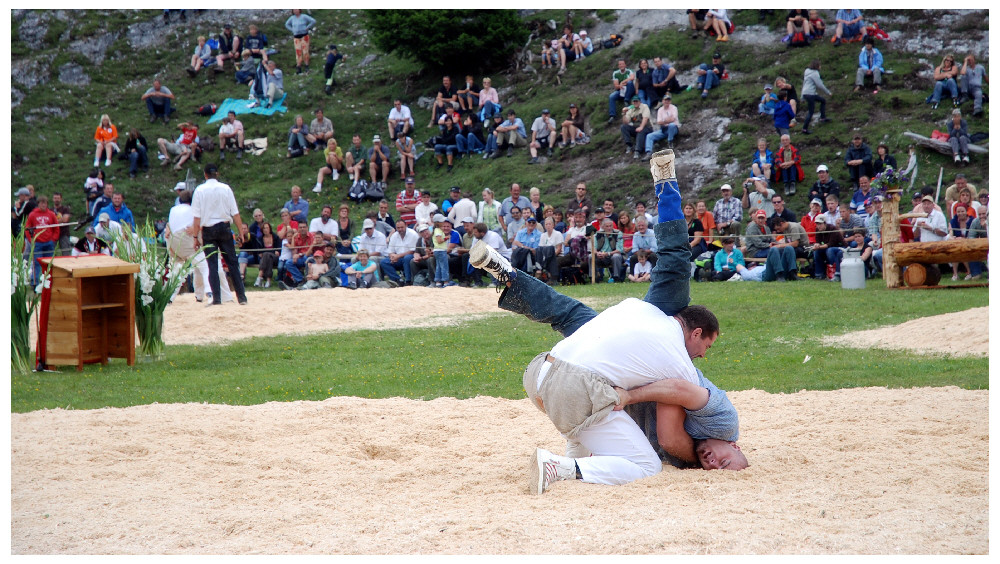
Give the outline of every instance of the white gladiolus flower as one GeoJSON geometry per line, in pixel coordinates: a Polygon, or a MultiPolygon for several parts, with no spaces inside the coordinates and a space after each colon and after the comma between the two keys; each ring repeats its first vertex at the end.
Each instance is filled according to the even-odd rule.
{"type": "Polygon", "coordinates": [[[141,285],[141,289],[142,293],[147,294],[151,293],[153,289],[155,284],[153,280],[147,278],[141,285]]]}
{"type": "Polygon", "coordinates": [[[147,306],[151,304],[154,300],[153,299],[150,295],[142,295],[141,300],[143,306],[147,306]]]}

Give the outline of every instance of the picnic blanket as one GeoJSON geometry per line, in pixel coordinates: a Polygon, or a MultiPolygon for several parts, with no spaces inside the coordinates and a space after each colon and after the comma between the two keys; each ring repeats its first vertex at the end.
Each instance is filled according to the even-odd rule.
{"type": "Polygon", "coordinates": [[[272,115],[277,112],[287,113],[287,107],[283,104],[288,94],[286,93],[270,107],[266,108],[259,106],[252,108],[247,107],[252,101],[247,99],[241,99],[227,98],[218,108],[208,121],[210,123],[220,121],[227,115],[229,111],[234,111],[237,115],[244,114],[272,115]]]}

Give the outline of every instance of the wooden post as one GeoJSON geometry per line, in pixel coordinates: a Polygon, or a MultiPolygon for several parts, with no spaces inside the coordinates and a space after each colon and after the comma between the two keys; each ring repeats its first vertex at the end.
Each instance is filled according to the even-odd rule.
{"type": "Polygon", "coordinates": [[[594,284],[596,283],[596,233],[591,235],[590,244],[591,249],[590,256],[590,271],[591,283],[594,284]]]}
{"type": "Polygon", "coordinates": [[[883,252],[883,275],[887,288],[898,288],[902,286],[901,268],[897,263],[895,257],[895,245],[899,243],[900,236],[899,217],[899,204],[902,191],[898,188],[887,190],[883,204],[881,223],[881,236],[883,252]]]}

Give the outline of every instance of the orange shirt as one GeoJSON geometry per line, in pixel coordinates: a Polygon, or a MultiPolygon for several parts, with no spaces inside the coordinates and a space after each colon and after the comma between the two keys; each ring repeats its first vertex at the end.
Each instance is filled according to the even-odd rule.
{"type": "Polygon", "coordinates": [[[105,128],[101,125],[96,129],[94,137],[95,141],[105,143],[109,142],[118,137],[116,126],[111,123],[110,128],[105,128]]]}
{"type": "Polygon", "coordinates": [[[706,242],[711,242],[712,238],[708,237],[708,231],[716,229],[716,224],[714,220],[713,212],[705,210],[707,211],[698,217],[702,224],[704,229],[705,236],[706,242]]]}

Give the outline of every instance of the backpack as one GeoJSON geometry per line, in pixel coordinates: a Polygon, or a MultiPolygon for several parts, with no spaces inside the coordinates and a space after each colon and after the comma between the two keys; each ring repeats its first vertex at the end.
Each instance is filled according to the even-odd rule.
{"type": "Polygon", "coordinates": [[[216,113],[217,105],[213,103],[209,103],[198,107],[196,111],[197,114],[203,116],[211,116],[216,113]]]}
{"type": "Polygon", "coordinates": [[[364,197],[373,201],[379,201],[384,198],[385,194],[381,184],[379,183],[373,183],[368,185],[365,190],[364,197]]]}
{"type": "Polygon", "coordinates": [[[603,47],[608,49],[613,48],[621,44],[623,40],[623,36],[620,34],[611,34],[608,39],[603,42],[603,47]]]}
{"type": "Polygon", "coordinates": [[[367,181],[361,180],[351,186],[348,195],[349,199],[360,203],[364,200],[369,186],[367,181]]]}
{"type": "Polygon", "coordinates": [[[212,137],[208,135],[199,138],[198,147],[201,151],[205,151],[212,152],[215,148],[214,141],[212,137]]]}

